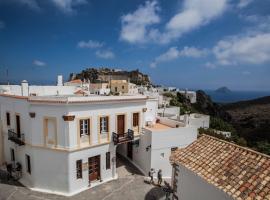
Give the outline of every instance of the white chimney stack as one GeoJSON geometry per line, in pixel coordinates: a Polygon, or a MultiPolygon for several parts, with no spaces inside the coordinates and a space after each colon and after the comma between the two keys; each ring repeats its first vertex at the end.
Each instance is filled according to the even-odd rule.
{"type": "Polygon", "coordinates": [[[21,86],[22,96],[29,96],[29,86],[27,81],[25,80],[24,79],[21,83],[21,86]]]}
{"type": "Polygon", "coordinates": [[[63,76],[62,75],[58,75],[57,78],[57,86],[63,86],[63,76]]]}

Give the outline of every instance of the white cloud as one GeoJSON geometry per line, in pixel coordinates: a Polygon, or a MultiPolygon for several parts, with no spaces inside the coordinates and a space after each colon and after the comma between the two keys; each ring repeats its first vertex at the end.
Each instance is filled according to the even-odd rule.
{"type": "Polygon", "coordinates": [[[65,13],[72,13],[76,10],[74,10],[75,7],[80,5],[87,4],[87,1],[85,0],[51,0],[57,8],[58,8],[65,13]]]}
{"type": "Polygon", "coordinates": [[[41,67],[48,65],[44,62],[39,60],[33,60],[33,65],[41,67]]]}
{"type": "Polygon", "coordinates": [[[0,21],[0,29],[4,29],[5,27],[5,23],[2,21],[0,21]]]}
{"type": "Polygon", "coordinates": [[[238,8],[243,8],[249,5],[249,4],[253,2],[253,0],[239,0],[239,3],[237,5],[238,8]]]}
{"type": "Polygon", "coordinates": [[[228,0],[184,0],[183,5],[181,11],[172,17],[166,24],[163,32],[152,26],[158,23],[161,21],[157,13],[159,9],[157,5],[157,1],[147,2],[144,6],[140,6],[137,10],[132,13],[122,16],[121,20],[122,22],[121,34],[120,37],[121,39],[131,43],[153,42],[160,43],[168,43],[175,39],[179,38],[185,33],[189,32],[201,26],[205,25],[222,14],[226,10],[227,6],[228,0]]]}
{"type": "Polygon", "coordinates": [[[113,59],[115,56],[113,52],[109,50],[99,50],[97,51],[96,52],[96,56],[100,58],[107,59],[113,59]]]}
{"type": "Polygon", "coordinates": [[[160,23],[160,19],[156,12],[160,9],[159,8],[157,4],[157,1],[147,1],[144,6],[139,6],[137,10],[136,10],[132,13],[127,14],[121,17],[121,22],[122,24],[120,36],[120,39],[131,43],[142,43],[147,41],[147,36],[149,33],[148,27],[149,27],[154,24],[160,23]]]}
{"type": "Polygon", "coordinates": [[[167,31],[161,36],[164,38],[164,42],[168,42],[173,39],[178,38],[182,36],[182,34],[192,31],[192,30],[204,25],[208,23],[222,14],[225,10],[227,6],[227,0],[185,0],[183,4],[183,9],[179,13],[172,17],[168,23],[166,25],[166,29],[167,31]]]}
{"type": "MultiPolygon", "coordinates": [[[[87,0],[48,0],[48,2],[52,3],[52,4],[64,13],[69,14],[71,14],[75,12],[75,7],[85,4],[87,4],[87,0]]],[[[41,8],[38,2],[40,2],[37,0],[13,0],[14,2],[18,2],[22,4],[27,6],[33,10],[38,11],[42,10],[41,9],[41,8]]]]}
{"type": "Polygon", "coordinates": [[[260,64],[265,63],[270,61],[270,33],[258,33],[254,35],[238,36],[231,37],[231,38],[219,41],[215,47],[213,48],[213,52],[216,57],[218,63],[222,65],[236,65],[240,63],[253,64],[260,64]]]}
{"type": "Polygon", "coordinates": [[[92,40],[88,40],[90,41],[82,41],[78,42],[77,46],[80,48],[92,48],[90,49],[96,48],[100,48],[104,46],[105,45],[101,42],[96,41],[92,40]]]}
{"type": "Polygon", "coordinates": [[[177,59],[177,58],[184,57],[197,58],[202,57],[207,55],[208,51],[205,49],[200,49],[193,47],[185,47],[181,50],[178,50],[177,47],[171,47],[168,51],[162,54],[156,58],[155,59],[150,65],[150,67],[154,68],[155,67],[160,63],[162,62],[166,62],[177,59]]]}

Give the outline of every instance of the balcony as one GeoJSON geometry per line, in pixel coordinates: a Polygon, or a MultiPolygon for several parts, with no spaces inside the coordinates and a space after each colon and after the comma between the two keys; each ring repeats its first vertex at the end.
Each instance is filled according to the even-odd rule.
{"type": "Polygon", "coordinates": [[[114,145],[120,144],[132,141],[134,138],[134,131],[130,129],[128,129],[128,132],[121,134],[113,132],[113,139],[114,145]]]}
{"type": "Polygon", "coordinates": [[[25,145],[24,138],[24,134],[18,134],[12,130],[8,130],[8,140],[10,140],[19,145],[20,146],[25,145]]]}

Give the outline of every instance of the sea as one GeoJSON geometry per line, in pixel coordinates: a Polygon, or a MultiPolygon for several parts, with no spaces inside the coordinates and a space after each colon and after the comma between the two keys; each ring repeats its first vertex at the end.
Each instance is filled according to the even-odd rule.
{"type": "Polygon", "coordinates": [[[213,91],[215,90],[204,90],[206,93],[207,94],[211,97],[212,101],[219,103],[231,103],[239,101],[250,100],[266,96],[270,96],[270,91],[232,91],[224,93],[213,91]]]}

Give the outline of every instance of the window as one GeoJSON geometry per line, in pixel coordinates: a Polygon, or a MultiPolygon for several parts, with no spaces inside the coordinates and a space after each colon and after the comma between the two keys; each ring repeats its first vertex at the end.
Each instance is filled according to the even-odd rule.
{"type": "Polygon", "coordinates": [[[87,135],[91,134],[90,133],[90,119],[84,119],[80,120],[80,135],[81,137],[87,135]]]}
{"type": "Polygon", "coordinates": [[[133,113],[133,127],[135,127],[139,126],[139,113],[133,113]]]}
{"type": "Polygon", "coordinates": [[[10,126],[10,113],[8,112],[6,112],[6,122],[7,126],[10,126]]]}
{"type": "Polygon", "coordinates": [[[125,87],[124,88],[124,84],[122,87],[123,91],[125,87]]]}
{"type": "Polygon", "coordinates": [[[109,128],[109,117],[107,116],[103,117],[100,117],[100,134],[102,134],[106,133],[107,134],[109,130],[108,126],[109,128]]]}
{"type": "Polygon", "coordinates": [[[172,147],[171,149],[171,153],[172,153],[177,150],[177,147],[172,147]]]}
{"type": "Polygon", "coordinates": [[[117,92],[117,87],[115,87],[115,92],[117,92]]]}
{"type": "Polygon", "coordinates": [[[82,177],[82,160],[77,160],[76,163],[76,173],[77,179],[83,178],[82,177]]]}
{"type": "Polygon", "coordinates": [[[11,161],[15,161],[15,153],[13,148],[10,149],[11,157],[11,161]]]}
{"type": "Polygon", "coordinates": [[[26,154],[26,168],[28,173],[31,174],[31,165],[30,156],[26,154]]]}
{"type": "Polygon", "coordinates": [[[110,152],[106,152],[106,169],[110,169],[110,152]]]}

